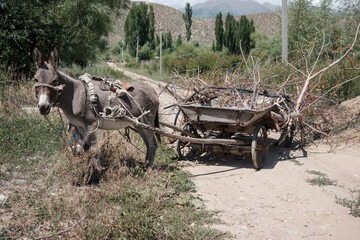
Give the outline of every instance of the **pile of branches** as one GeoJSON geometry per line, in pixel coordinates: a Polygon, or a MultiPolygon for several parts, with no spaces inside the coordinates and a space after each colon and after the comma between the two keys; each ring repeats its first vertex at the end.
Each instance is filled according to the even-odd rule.
{"type": "MultiPolygon", "coordinates": [[[[208,80],[201,79],[199,75],[195,78],[190,78],[178,75],[182,82],[182,87],[188,90],[187,94],[183,96],[176,94],[176,90],[172,92],[180,103],[188,101],[190,96],[192,101],[200,104],[221,107],[232,107],[254,109],[261,109],[273,104],[273,101],[264,101],[262,97],[268,95],[266,89],[271,93],[277,96],[287,95],[286,90],[290,88],[294,90],[289,94],[292,99],[296,99],[291,113],[298,114],[302,116],[299,120],[302,125],[306,127],[306,133],[315,137],[323,136],[328,137],[337,132],[359,122],[359,113],[349,113],[347,109],[340,105],[338,100],[328,98],[329,93],[336,91],[342,85],[359,78],[360,76],[350,79],[342,81],[324,92],[314,94],[318,88],[323,74],[347,58],[354,48],[358,38],[360,26],[360,23],[356,30],[354,39],[347,49],[340,57],[321,69],[317,68],[321,58],[324,54],[326,43],[324,36],[321,50],[317,53],[304,54],[304,67],[298,67],[289,62],[285,62],[292,70],[285,81],[277,85],[270,85],[271,78],[276,76],[266,78],[260,74],[261,67],[266,67],[267,62],[261,66],[261,59],[254,59],[250,54],[247,58],[243,53],[243,61],[245,64],[245,68],[241,69],[242,75],[238,75],[235,82],[235,74],[231,75],[227,73],[225,77],[220,81],[212,79],[208,80]],[[230,86],[229,90],[223,91],[219,95],[219,90],[215,88],[205,88],[211,86],[226,87],[230,86]],[[315,55],[315,61],[311,66],[309,61],[310,55],[315,55]],[[248,89],[243,91],[236,91],[237,88],[248,89]]],[[[288,125],[288,132],[294,123],[291,120],[288,125]]],[[[176,88],[175,83],[172,90],[176,88]]]]}

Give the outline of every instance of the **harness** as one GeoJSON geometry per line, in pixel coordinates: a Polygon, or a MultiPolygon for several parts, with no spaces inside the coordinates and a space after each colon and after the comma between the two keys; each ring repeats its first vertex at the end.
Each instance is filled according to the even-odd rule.
{"type": "Polygon", "coordinates": [[[89,97],[92,107],[94,111],[97,116],[98,124],[97,128],[102,125],[104,119],[113,120],[123,117],[127,115],[133,119],[138,120],[150,112],[149,110],[145,111],[142,109],[140,105],[126,89],[124,89],[123,84],[120,80],[113,80],[109,78],[92,77],[87,72],[79,77],[80,80],[84,81],[89,91],[89,97]],[[108,105],[103,108],[103,112],[100,112],[98,105],[99,98],[97,93],[91,80],[99,81],[103,81],[103,86],[100,87],[101,90],[106,91],[110,91],[110,94],[108,98],[108,105]],[[125,96],[125,95],[134,102],[137,107],[141,112],[140,116],[136,117],[132,114],[126,106],[121,100],[120,97],[125,96]],[[118,102],[114,105],[113,101],[117,101],[118,102]]]}
{"type": "Polygon", "coordinates": [[[36,92],[36,89],[42,87],[46,87],[52,89],[55,93],[55,99],[53,103],[53,104],[57,106],[59,102],[57,101],[59,97],[61,94],[61,92],[65,86],[65,84],[60,85],[56,86],[55,86],[48,84],[40,83],[36,83],[34,87],[36,92]]]}

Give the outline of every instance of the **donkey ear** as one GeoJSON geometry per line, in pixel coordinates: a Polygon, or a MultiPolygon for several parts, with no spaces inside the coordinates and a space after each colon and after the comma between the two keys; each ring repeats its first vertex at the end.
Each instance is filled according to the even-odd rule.
{"type": "Polygon", "coordinates": [[[38,44],[36,44],[33,50],[33,55],[32,53],[33,59],[37,67],[37,68],[41,68],[40,67],[44,62],[41,51],[40,50],[40,45],[38,44]]]}
{"type": "Polygon", "coordinates": [[[56,69],[58,67],[59,63],[59,58],[58,47],[56,45],[52,44],[51,48],[51,52],[50,56],[51,54],[50,61],[51,65],[56,69]]]}

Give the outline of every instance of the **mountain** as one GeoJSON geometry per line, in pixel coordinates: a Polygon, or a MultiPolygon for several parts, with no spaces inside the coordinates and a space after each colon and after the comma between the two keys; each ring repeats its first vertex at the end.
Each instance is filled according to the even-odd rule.
{"type": "MultiPolygon", "coordinates": [[[[170,31],[175,42],[179,34],[180,34],[184,42],[186,38],[186,28],[182,17],[183,13],[180,11],[173,8],[161,4],[149,3],[153,6],[155,17],[155,25],[156,29],[160,28],[160,22],[162,25],[163,33],[170,31]]],[[[215,41],[215,35],[214,31],[215,25],[215,18],[193,18],[191,41],[193,40],[197,41],[201,44],[211,45],[212,41],[215,41]]],[[[269,12],[267,13],[260,13],[246,16],[250,19],[253,19],[256,31],[264,34],[270,37],[279,31],[279,13],[273,12],[269,12]]],[[[109,34],[109,45],[114,46],[119,40],[124,41],[124,23],[129,10],[122,10],[120,16],[114,16],[114,20],[113,32],[109,34]]],[[[238,20],[239,16],[234,18],[238,20]]],[[[158,30],[156,32],[158,35],[158,30]]]]}
{"type": "Polygon", "coordinates": [[[272,11],[276,11],[281,9],[281,7],[279,6],[274,5],[268,2],[264,2],[266,3],[261,4],[266,7],[272,11]]]}
{"type": "Polygon", "coordinates": [[[202,3],[196,4],[192,6],[193,14],[193,18],[215,18],[220,11],[224,17],[228,12],[235,16],[247,15],[252,14],[270,12],[274,11],[273,9],[268,7],[268,4],[261,4],[254,0],[224,0],[220,1],[216,0],[209,0],[202,3]]]}

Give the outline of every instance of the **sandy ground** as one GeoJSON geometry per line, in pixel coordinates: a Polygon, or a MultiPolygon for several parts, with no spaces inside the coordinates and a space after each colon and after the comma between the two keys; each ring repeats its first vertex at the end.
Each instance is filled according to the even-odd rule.
{"type": "MultiPolygon", "coordinates": [[[[343,137],[339,137],[340,146],[333,149],[323,143],[302,149],[296,147],[288,148],[270,146],[267,165],[261,170],[254,170],[250,157],[240,157],[217,155],[209,155],[204,157],[205,161],[186,163],[184,169],[190,173],[196,185],[198,195],[204,202],[207,209],[215,211],[215,218],[219,218],[224,223],[213,226],[221,230],[230,232],[235,239],[360,239],[360,219],[349,214],[349,209],[336,203],[336,197],[351,199],[351,190],[360,190],[360,132],[356,130],[348,130],[355,137],[349,142],[342,141],[343,137]],[[318,171],[327,175],[329,179],[336,181],[336,185],[322,187],[310,185],[306,180],[317,176],[307,172],[313,170],[318,171]]],[[[162,120],[173,123],[173,111],[164,112],[163,107],[175,102],[171,95],[163,91],[164,84],[119,68],[128,76],[135,79],[144,80],[157,89],[160,94],[161,105],[160,110],[162,120]]],[[[276,134],[270,132],[270,138],[277,138],[276,134]]],[[[112,67],[117,68],[114,64],[109,63],[112,67]]]]}

